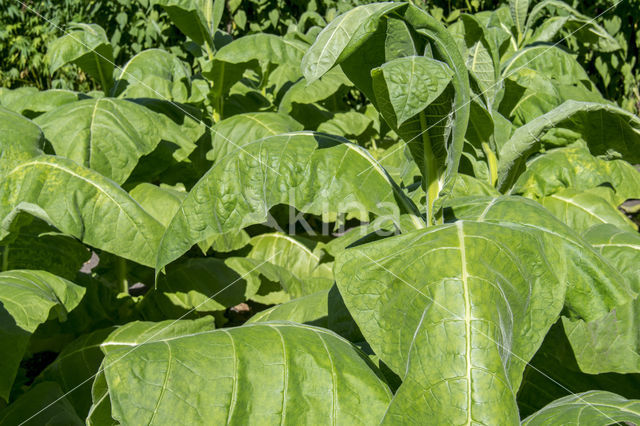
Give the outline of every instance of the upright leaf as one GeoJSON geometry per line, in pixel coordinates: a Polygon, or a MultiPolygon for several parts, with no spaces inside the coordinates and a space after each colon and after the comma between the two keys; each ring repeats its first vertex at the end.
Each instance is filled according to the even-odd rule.
{"type": "Polygon", "coordinates": [[[509,0],[509,7],[514,24],[515,23],[518,36],[519,40],[524,36],[528,10],[529,6],[529,0],[509,0]]]}
{"type": "Polygon", "coordinates": [[[47,56],[51,72],[53,73],[67,63],[73,63],[77,65],[84,71],[99,82],[104,92],[108,93],[113,83],[113,73],[114,67],[113,48],[109,42],[105,32],[98,24],[72,24],[72,30],[65,35],[53,41],[48,47],[47,56]]]}

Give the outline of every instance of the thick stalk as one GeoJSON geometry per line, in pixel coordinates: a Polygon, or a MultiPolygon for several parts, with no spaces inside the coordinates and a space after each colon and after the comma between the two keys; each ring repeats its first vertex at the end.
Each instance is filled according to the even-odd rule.
{"type": "Polygon", "coordinates": [[[439,178],[438,167],[431,143],[430,137],[428,133],[426,120],[424,114],[420,112],[420,123],[422,131],[423,151],[424,168],[425,168],[423,177],[425,180],[423,183],[423,188],[426,194],[426,223],[428,227],[435,223],[433,215],[433,205],[439,194],[439,178]]]}
{"type": "Polygon", "coordinates": [[[118,257],[116,261],[116,269],[118,285],[120,291],[124,293],[128,293],[127,269],[126,259],[118,257]]]}

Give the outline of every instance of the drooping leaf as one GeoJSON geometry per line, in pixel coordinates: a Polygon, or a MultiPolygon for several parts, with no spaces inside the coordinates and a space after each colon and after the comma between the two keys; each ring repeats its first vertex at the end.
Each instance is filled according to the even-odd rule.
{"type": "MultiPolygon", "coordinates": [[[[130,101],[110,98],[85,100],[68,104],[38,117],[35,122],[41,126],[46,137],[51,143],[57,155],[63,156],[95,170],[119,183],[124,182],[142,156],[151,153],[162,140],[173,142],[181,148],[183,157],[187,156],[195,147],[194,141],[205,131],[202,125],[196,124],[196,136],[193,140],[194,133],[190,131],[185,133],[184,129],[168,117],[130,101]]],[[[187,121],[194,121],[189,117],[183,117],[187,121]]]]}
{"type": "Polygon", "coordinates": [[[212,150],[207,153],[207,159],[215,162],[231,152],[240,149],[244,145],[266,137],[289,132],[302,130],[303,126],[288,115],[271,112],[259,112],[253,113],[239,114],[221,121],[211,127],[212,141],[212,150]]]}
{"type": "Polygon", "coordinates": [[[185,192],[170,188],[159,187],[149,183],[141,183],[132,189],[129,194],[133,199],[143,207],[143,209],[164,226],[167,226],[179,208],[187,193],[185,192]]]}
{"type": "Polygon", "coordinates": [[[283,96],[279,106],[279,112],[286,114],[291,114],[295,113],[295,104],[307,104],[321,101],[337,92],[342,87],[352,85],[340,68],[336,67],[329,71],[318,79],[310,83],[306,80],[301,80],[292,85],[283,96]]]}
{"type": "Polygon", "coordinates": [[[30,337],[39,325],[45,322],[50,316],[64,321],[68,312],[75,308],[80,302],[85,292],[83,288],[64,279],[44,271],[16,270],[0,272],[0,311],[1,321],[0,334],[2,339],[0,362],[3,372],[0,376],[0,397],[7,401],[20,362],[26,349],[30,337]]]}
{"type": "Polygon", "coordinates": [[[19,212],[27,212],[51,224],[66,234],[71,235],[90,245],[148,266],[153,265],[159,240],[165,228],[144,210],[123,190],[112,181],[93,171],[66,159],[50,156],[40,156],[28,161],[13,169],[0,184],[0,239],[6,236],[12,221],[19,212]],[[100,210],[100,215],[95,215],[96,209],[100,210]]]}
{"type": "Polygon", "coordinates": [[[578,424],[586,426],[598,426],[604,424],[622,423],[627,422],[633,424],[640,422],[640,400],[628,400],[613,393],[601,391],[590,391],[584,393],[567,396],[551,403],[522,421],[522,426],[529,426],[555,424],[578,424]]]}
{"type": "Polygon", "coordinates": [[[69,90],[55,89],[40,91],[33,87],[22,87],[12,90],[4,88],[0,88],[0,106],[30,118],[34,118],[42,113],[47,112],[67,103],[74,102],[80,99],[85,95],[75,92],[69,90]]]}
{"type": "Polygon", "coordinates": [[[290,205],[302,212],[316,214],[329,214],[350,213],[362,218],[370,212],[379,215],[393,215],[408,209],[415,215],[415,209],[379,165],[365,150],[340,138],[312,132],[298,132],[274,136],[253,142],[225,157],[211,168],[191,191],[170,224],[161,242],[157,265],[157,271],[178,257],[194,244],[216,235],[239,230],[249,225],[266,222],[269,208],[281,203],[290,205]]]}
{"type": "Polygon", "coordinates": [[[85,424],[78,415],[58,384],[54,382],[44,382],[34,386],[21,396],[8,407],[0,413],[0,424],[5,425],[24,425],[33,426],[46,424],[53,425],[81,426],[85,424]]]}
{"type": "Polygon", "coordinates": [[[512,184],[522,171],[524,164],[530,154],[540,147],[542,138],[550,129],[559,128],[566,129],[572,132],[573,137],[564,144],[572,142],[579,137],[585,140],[590,151],[594,155],[623,155],[626,160],[633,163],[640,162],[640,119],[624,110],[608,104],[572,101],[567,101],[558,107],[518,128],[501,149],[499,157],[499,188],[507,188],[512,184]]]}
{"type": "MultiPolygon", "coordinates": [[[[358,351],[346,341],[333,333],[323,329],[283,322],[272,322],[222,330],[191,332],[185,324],[183,335],[175,333],[172,337],[156,337],[144,344],[126,343],[120,346],[115,342],[102,345],[106,355],[103,363],[114,419],[122,423],[148,423],[158,419],[171,422],[212,423],[288,422],[369,424],[379,422],[391,398],[391,392],[358,351]],[[197,391],[201,397],[194,401],[192,393],[197,391]],[[257,388],[250,383],[261,383],[257,388]]],[[[121,333],[133,334],[126,325],[121,333]]]]}
{"type": "Polygon", "coordinates": [[[0,178],[7,173],[14,167],[23,162],[43,153],[44,143],[44,139],[42,131],[36,124],[14,112],[0,106],[0,178]]]}
{"type": "Polygon", "coordinates": [[[50,69],[52,73],[68,63],[73,63],[77,65],[84,71],[100,83],[104,92],[108,93],[113,83],[113,73],[114,67],[113,48],[109,41],[105,32],[98,24],[73,24],[70,32],[52,42],[48,47],[47,56],[50,69]]]}
{"type": "Polygon", "coordinates": [[[189,100],[191,74],[185,64],[172,54],[160,49],[149,49],[141,52],[131,58],[119,72],[112,90],[113,96],[124,98],[158,98],[183,103],[189,100]]]}

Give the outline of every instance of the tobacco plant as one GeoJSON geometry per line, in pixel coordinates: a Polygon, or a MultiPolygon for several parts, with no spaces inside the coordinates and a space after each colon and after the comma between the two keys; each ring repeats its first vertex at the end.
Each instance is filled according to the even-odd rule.
{"type": "Polygon", "coordinates": [[[47,55],[53,71],[72,63],[100,84],[101,92],[43,91],[27,88],[0,91],[0,280],[1,324],[0,423],[123,424],[578,424],[636,423],[640,421],[638,310],[640,247],[635,201],[640,193],[640,119],[603,97],[571,49],[577,44],[605,54],[624,48],[604,28],[559,0],[515,1],[495,10],[461,15],[448,25],[411,3],[373,3],[350,9],[323,27],[292,26],[285,35],[259,33],[233,38],[218,28],[225,12],[220,2],[157,0],[177,27],[190,39],[191,64],[163,49],[147,49],[119,65],[105,30],[94,24],[77,24],[50,45],[47,55]]]}

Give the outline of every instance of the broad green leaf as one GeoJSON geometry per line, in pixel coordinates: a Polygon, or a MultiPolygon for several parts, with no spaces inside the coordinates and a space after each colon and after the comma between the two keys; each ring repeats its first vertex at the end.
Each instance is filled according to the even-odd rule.
{"type": "Polygon", "coordinates": [[[40,91],[33,87],[22,87],[12,90],[4,88],[0,88],[0,106],[31,118],[35,117],[42,113],[52,110],[67,103],[74,102],[86,96],[80,93],[67,90],[55,89],[40,91]]]}
{"type": "Polygon", "coordinates": [[[517,33],[520,40],[523,37],[525,32],[525,27],[527,19],[527,14],[529,6],[529,0],[509,0],[509,7],[514,24],[515,22],[517,33]]]}
{"type": "MultiPolygon", "coordinates": [[[[36,123],[41,126],[46,137],[51,143],[57,155],[71,159],[77,163],[93,169],[119,183],[124,182],[143,155],[151,153],[162,140],[173,142],[181,148],[184,158],[195,148],[195,139],[191,140],[192,132],[185,133],[182,127],[165,115],[157,113],[136,103],[120,99],[104,98],[93,100],[85,100],[68,104],[40,116],[36,119],[36,123]]],[[[199,135],[205,130],[200,125],[199,135]]],[[[193,120],[184,116],[185,121],[193,120]]]]}
{"type": "Polygon", "coordinates": [[[446,63],[422,56],[411,56],[392,60],[373,70],[372,71],[374,90],[379,107],[383,115],[392,127],[398,127],[421,112],[441,95],[452,79],[453,72],[446,63]],[[386,102],[388,102],[391,110],[387,107],[386,102]]]}
{"type": "Polygon", "coordinates": [[[207,154],[207,159],[215,162],[221,159],[229,153],[239,149],[244,145],[265,137],[293,131],[298,131],[303,129],[302,125],[289,116],[284,114],[271,112],[256,112],[236,115],[221,121],[215,124],[211,127],[212,142],[212,149],[207,154]]]}
{"type": "Polygon", "coordinates": [[[358,6],[344,13],[333,20],[323,29],[312,46],[307,52],[302,60],[302,71],[308,83],[315,81],[336,65],[343,54],[345,49],[349,45],[355,45],[374,31],[377,26],[377,18],[401,6],[390,2],[358,6]]]}
{"type": "Polygon", "coordinates": [[[5,425],[25,425],[29,426],[50,425],[82,426],[84,423],[78,415],[60,387],[55,382],[46,382],[35,385],[22,395],[8,407],[0,413],[0,424],[5,425]]]}
{"type": "Polygon", "coordinates": [[[356,111],[348,111],[335,113],[332,118],[322,123],[318,127],[316,131],[344,137],[348,139],[358,139],[358,137],[363,135],[370,127],[372,123],[372,120],[364,114],[356,111]]]}
{"type": "Polygon", "coordinates": [[[374,424],[379,422],[392,396],[389,390],[360,352],[344,339],[324,329],[284,322],[271,322],[227,329],[187,333],[165,338],[155,338],[144,345],[132,343],[119,347],[108,342],[103,346],[106,355],[103,363],[114,419],[122,423],[152,423],[160,419],[164,422],[197,424],[224,423],[299,423],[374,424]]]}
{"type": "Polygon", "coordinates": [[[157,265],[157,271],[185,252],[194,244],[216,235],[237,231],[249,225],[265,222],[270,208],[278,204],[287,204],[305,213],[331,215],[335,217],[341,213],[349,213],[363,219],[371,212],[377,215],[394,216],[407,209],[416,215],[415,208],[367,151],[340,138],[311,132],[298,132],[269,137],[249,144],[218,161],[192,189],[168,227],[161,241],[157,265]]]}
{"type": "Polygon", "coordinates": [[[581,233],[585,231],[593,226],[601,224],[612,224],[624,230],[631,231],[637,230],[637,227],[622,213],[605,199],[599,196],[589,192],[582,192],[570,189],[565,189],[540,200],[541,204],[549,211],[573,229],[581,233]]]}
{"type": "Polygon", "coordinates": [[[63,350],[51,364],[38,376],[37,381],[50,381],[58,383],[63,392],[68,393],[66,397],[72,404],[78,414],[84,418],[87,414],[92,404],[90,392],[93,380],[93,375],[97,373],[103,358],[100,346],[107,336],[112,332],[114,328],[105,328],[82,336],[65,346],[63,350]]]}
{"type": "Polygon", "coordinates": [[[109,41],[105,32],[98,24],[73,24],[70,32],[55,40],[48,46],[47,59],[52,73],[66,64],[71,63],[78,65],[81,69],[100,83],[104,92],[108,93],[113,83],[113,73],[114,67],[113,48],[109,41]]]}
{"type": "Polygon", "coordinates": [[[558,220],[538,203],[519,197],[502,197],[497,198],[483,197],[465,197],[451,200],[445,208],[445,215],[449,209],[453,218],[463,220],[472,220],[506,225],[512,223],[532,229],[557,239],[557,246],[562,248],[564,255],[575,260],[555,263],[557,267],[564,266],[566,275],[571,279],[566,293],[565,308],[570,315],[590,320],[596,319],[606,314],[617,305],[636,297],[636,292],[618,271],[572,230],[558,220]]]}
{"type": "Polygon", "coordinates": [[[63,232],[73,236],[90,245],[148,266],[153,265],[159,240],[165,228],[144,210],[123,190],[112,181],[96,172],[78,165],[67,159],[51,156],[41,156],[21,164],[12,170],[0,184],[0,239],[6,236],[12,221],[19,212],[27,212],[48,222],[63,232]],[[101,214],[96,215],[97,208],[101,214]]]}
{"type": "Polygon", "coordinates": [[[640,332],[638,324],[638,318],[640,314],[640,297],[619,306],[603,317],[589,322],[580,319],[574,320],[563,317],[563,325],[581,370],[586,373],[595,374],[607,372],[625,373],[640,373],[640,332]]]}
{"type": "Polygon", "coordinates": [[[43,153],[44,145],[44,139],[42,131],[36,124],[16,113],[2,107],[0,107],[0,177],[2,177],[14,167],[23,162],[43,153]]]}
{"type": "Polygon", "coordinates": [[[479,422],[502,424],[518,424],[515,393],[520,383],[526,362],[531,359],[562,308],[566,286],[561,263],[553,265],[543,259],[568,256],[557,248],[557,239],[543,232],[520,225],[460,221],[353,247],[338,255],[335,268],[337,284],[348,308],[373,350],[403,380],[385,416],[386,423],[410,422],[419,423],[426,418],[437,418],[439,422],[455,424],[479,422]]]}
{"type": "Polygon", "coordinates": [[[585,143],[578,143],[568,147],[551,150],[529,161],[526,165],[526,169],[511,188],[509,192],[513,194],[520,194],[532,198],[543,198],[564,189],[586,190],[602,186],[611,186],[615,191],[620,204],[628,199],[640,198],[640,172],[624,160],[607,161],[591,155],[585,143]]]}
{"type": "Polygon", "coordinates": [[[232,64],[247,63],[255,60],[262,64],[269,64],[284,65],[301,61],[306,49],[306,45],[298,41],[286,39],[275,35],[265,33],[248,35],[237,39],[221,48],[215,55],[215,60],[232,64]]]}
{"type": "Polygon", "coordinates": [[[64,279],[44,271],[20,270],[0,272],[0,301],[2,305],[0,309],[1,324],[0,331],[3,344],[0,350],[0,363],[3,373],[0,377],[0,397],[7,401],[20,362],[26,350],[29,339],[39,325],[45,322],[50,317],[64,321],[68,312],[75,308],[80,302],[85,292],[84,288],[64,279]]]}
{"type": "Polygon", "coordinates": [[[213,37],[218,26],[224,9],[225,2],[220,0],[157,0],[154,2],[164,8],[171,19],[178,28],[187,36],[200,45],[207,43],[212,50],[214,46],[213,37]]]}
{"type": "Polygon", "coordinates": [[[187,193],[182,191],[177,190],[170,188],[161,187],[148,183],[141,183],[132,189],[129,194],[134,200],[142,206],[142,208],[165,227],[167,226],[179,208],[187,193]]]}
{"type": "Polygon", "coordinates": [[[113,96],[124,98],[158,98],[183,103],[188,101],[189,97],[191,73],[185,64],[172,54],[160,49],[149,49],[141,52],[131,58],[125,66],[121,68],[117,76],[112,91],[113,96]]]}
{"type": "Polygon", "coordinates": [[[640,258],[640,235],[636,232],[623,230],[613,225],[607,224],[605,225],[598,225],[591,228],[584,234],[584,238],[626,278],[636,292],[640,293],[640,258]]]}
{"type": "Polygon", "coordinates": [[[601,391],[590,391],[584,393],[567,396],[551,403],[532,415],[523,420],[522,426],[530,426],[556,424],[590,426],[599,426],[605,424],[624,423],[635,424],[640,422],[640,400],[629,400],[613,393],[601,391]]]}
{"type": "MultiPolygon", "coordinates": [[[[594,155],[621,155],[631,163],[640,162],[640,119],[632,114],[613,105],[597,103],[572,101],[567,101],[558,107],[518,128],[502,148],[499,155],[499,188],[506,189],[514,182],[521,172],[527,157],[541,147],[541,140],[549,130],[559,128],[568,130],[572,136],[564,144],[572,142],[579,137],[585,140],[590,151],[594,155]]],[[[557,139],[553,144],[558,144],[557,139]]]]}

